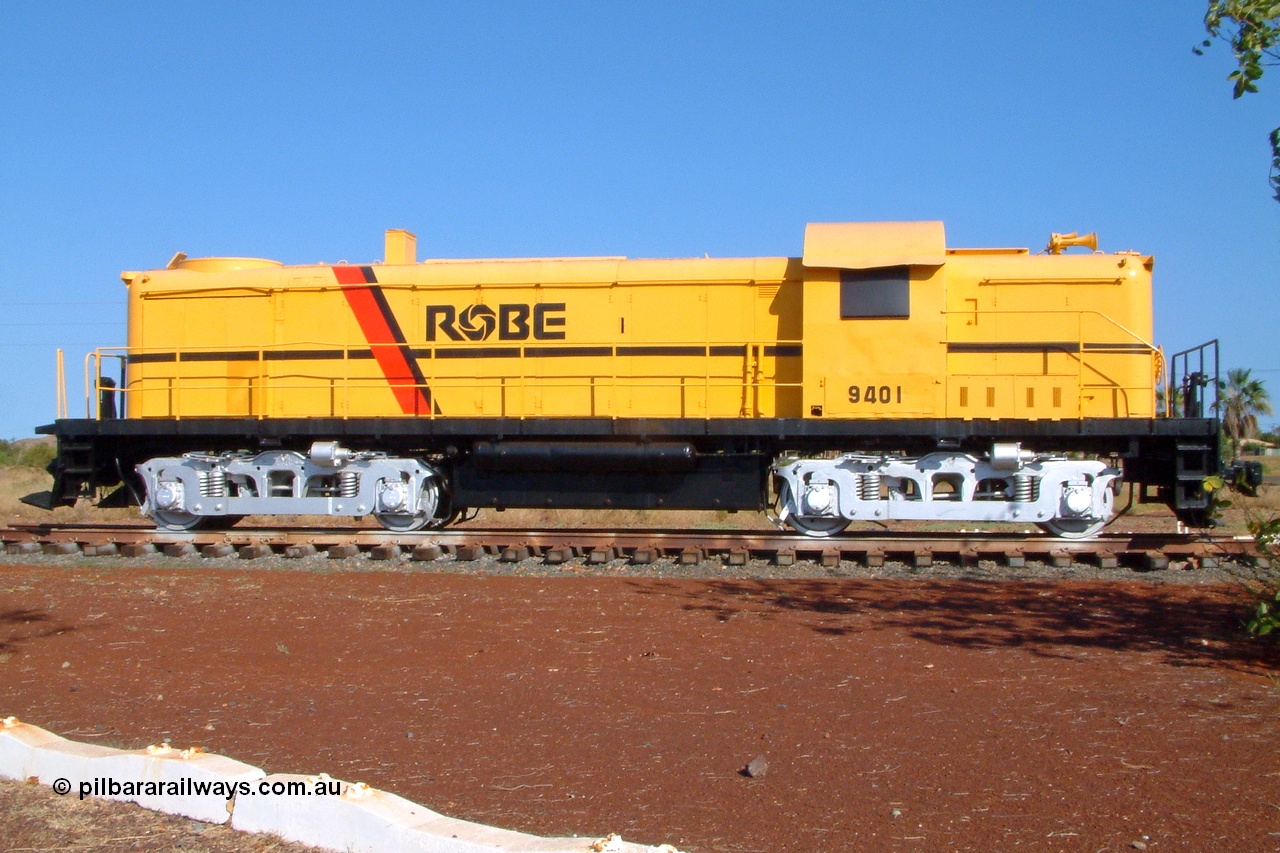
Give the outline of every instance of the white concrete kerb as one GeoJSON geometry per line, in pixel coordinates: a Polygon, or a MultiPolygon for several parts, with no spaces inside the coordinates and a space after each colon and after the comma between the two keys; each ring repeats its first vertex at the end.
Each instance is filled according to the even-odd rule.
{"type": "Polygon", "coordinates": [[[282,838],[330,850],[357,853],[611,853],[679,853],[669,845],[654,847],[626,842],[615,834],[602,838],[545,838],[450,818],[388,792],[319,775],[270,775],[258,768],[196,748],[179,751],[166,745],[137,750],[123,750],[73,741],[10,717],[0,720],[0,777],[49,785],[59,794],[134,802],[149,809],[213,823],[228,823],[241,831],[274,834],[282,838]]]}

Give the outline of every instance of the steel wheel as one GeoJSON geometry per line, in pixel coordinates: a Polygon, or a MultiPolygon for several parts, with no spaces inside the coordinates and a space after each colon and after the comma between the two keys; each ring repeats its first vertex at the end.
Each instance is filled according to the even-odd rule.
{"type": "MultiPolygon", "coordinates": [[[[797,531],[814,538],[823,538],[837,535],[847,528],[852,520],[841,517],[818,517],[812,516],[806,517],[791,513],[786,516],[784,523],[797,531]]],[[[777,496],[777,506],[784,508],[792,504],[799,504],[795,500],[789,485],[785,481],[779,480],[780,486],[777,496]]]]}
{"type": "Polygon", "coordinates": [[[786,523],[794,529],[808,536],[815,538],[823,538],[837,535],[845,530],[852,521],[841,517],[832,518],[824,517],[804,517],[792,515],[786,519],[786,523]]]}
{"type": "Polygon", "coordinates": [[[208,518],[183,511],[171,511],[153,510],[151,516],[158,529],[170,531],[190,531],[205,526],[208,518]]]}
{"type": "Polygon", "coordinates": [[[1093,521],[1081,519],[1056,518],[1050,521],[1038,524],[1044,531],[1058,537],[1066,539],[1086,539],[1094,536],[1102,530],[1108,522],[1104,521],[1093,521]]]}
{"type": "Polygon", "coordinates": [[[390,531],[400,533],[415,532],[423,529],[441,527],[448,522],[448,518],[436,518],[435,514],[439,506],[440,490],[439,481],[434,477],[428,477],[423,483],[418,499],[419,513],[415,514],[373,513],[375,519],[381,526],[390,531]]]}

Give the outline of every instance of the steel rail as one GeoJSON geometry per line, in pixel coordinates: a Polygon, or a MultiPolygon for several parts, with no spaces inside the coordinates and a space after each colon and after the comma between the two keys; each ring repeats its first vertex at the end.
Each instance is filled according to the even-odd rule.
{"type": "Polygon", "coordinates": [[[938,562],[971,565],[990,559],[1012,567],[1035,561],[1066,568],[1077,562],[1112,568],[1122,564],[1151,569],[1166,568],[1171,561],[1191,561],[1206,567],[1252,554],[1252,538],[1166,533],[1105,533],[1085,540],[1066,540],[1048,535],[982,531],[958,532],[861,532],[823,539],[782,531],[752,530],[652,530],[465,528],[405,533],[363,528],[325,527],[283,529],[247,527],[213,531],[170,532],[139,524],[43,524],[12,524],[0,530],[0,539],[7,554],[33,553],[138,556],[158,552],[176,556],[238,557],[249,559],[273,555],[300,557],[322,553],[347,558],[366,553],[372,558],[434,560],[452,556],[461,562],[488,558],[511,562],[536,558],[552,565],[578,560],[594,565],[620,559],[643,564],[669,558],[685,565],[713,559],[731,566],[762,558],[783,566],[807,559],[824,566],[837,566],[845,559],[873,567],[892,561],[922,567],[938,562]]]}

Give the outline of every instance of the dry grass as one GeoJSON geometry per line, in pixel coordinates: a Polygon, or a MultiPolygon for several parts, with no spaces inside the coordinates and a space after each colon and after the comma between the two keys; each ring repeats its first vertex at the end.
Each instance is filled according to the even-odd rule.
{"type": "MultiPolygon", "coordinates": [[[[1227,532],[1242,535],[1248,532],[1248,521],[1253,520],[1263,521],[1280,515],[1280,484],[1273,482],[1261,487],[1257,497],[1253,498],[1238,494],[1228,497],[1232,505],[1223,511],[1222,516],[1227,532]]],[[[1280,477],[1280,456],[1248,457],[1262,463],[1265,477],[1274,481],[1280,477]]]]}
{"type": "Polygon", "coordinates": [[[27,522],[78,523],[132,520],[140,519],[137,509],[99,509],[86,502],[81,502],[74,507],[59,508],[51,512],[21,503],[20,498],[31,493],[48,490],[52,484],[50,475],[39,469],[16,467],[0,468],[0,518],[9,523],[16,521],[27,522]]]}
{"type": "Polygon", "coordinates": [[[1264,470],[1264,475],[1272,477],[1280,477],[1280,456],[1262,456],[1260,457],[1249,457],[1249,459],[1261,462],[1264,470]]]}
{"type": "Polygon", "coordinates": [[[48,787],[0,780],[0,853],[79,850],[94,851],[168,851],[179,849],[196,853],[305,853],[319,849],[283,841],[275,836],[240,833],[226,826],[203,823],[186,818],[149,811],[133,804],[93,799],[79,800],[77,795],[58,796],[48,787]]]}

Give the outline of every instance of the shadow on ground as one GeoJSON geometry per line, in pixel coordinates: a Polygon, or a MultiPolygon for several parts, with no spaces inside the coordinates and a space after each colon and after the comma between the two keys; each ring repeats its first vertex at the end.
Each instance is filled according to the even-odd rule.
{"type": "Polygon", "coordinates": [[[800,615],[815,632],[832,635],[894,629],[930,643],[974,649],[1023,649],[1039,655],[1062,657],[1084,649],[1157,652],[1171,664],[1187,666],[1229,666],[1245,671],[1280,670],[1280,648],[1276,643],[1250,636],[1243,628],[1249,602],[1229,588],[1166,587],[1147,584],[961,581],[908,583],[867,580],[830,581],[723,580],[695,584],[668,582],[635,584],[637,593],[683,597],[685,610],[701,611],[723,622],[746,614],[769,620],[800,615]]]}
{"type": "Polygon", "coordinates": [[[74,631],[76,627],[53,621],[47,611],[42,609],[17,608],[0,612],[0,629],[6,634],[0,641],[0,653],[11,653],[17,651],[20,646],[31,641],[74,631]]]}

